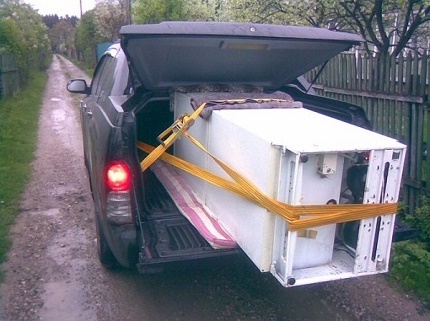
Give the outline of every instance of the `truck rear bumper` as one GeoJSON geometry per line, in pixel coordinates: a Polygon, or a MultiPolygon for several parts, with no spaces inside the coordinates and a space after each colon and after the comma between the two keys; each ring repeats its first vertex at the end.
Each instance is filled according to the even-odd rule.
{"type": "Polygon", "coordinates": [[[138,250],[136,232],[136,228],[134,224],[124,225],[114,225],[108,223],[107,233],[109,233],[108,239],[111,241],[109,245],[111,250],[119,264],[121,266],[125,268],[133,268],[137,260],[138,254],[138,250]]]}

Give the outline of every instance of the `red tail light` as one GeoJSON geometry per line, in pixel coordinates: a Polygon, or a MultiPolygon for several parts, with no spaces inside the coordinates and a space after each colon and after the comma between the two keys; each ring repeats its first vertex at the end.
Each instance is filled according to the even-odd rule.
{"type": "Polygon", "coordinates": [[[109,188],[114,191],[124,191],[129,190],[131,183],[131,172],[128,166],[123,162],[113,162],[108,165],[106,169],[106,182],[109,188]]]}

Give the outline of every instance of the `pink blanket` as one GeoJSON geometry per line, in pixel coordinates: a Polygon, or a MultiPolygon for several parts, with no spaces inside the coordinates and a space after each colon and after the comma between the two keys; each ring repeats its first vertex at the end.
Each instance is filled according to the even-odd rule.
{"type": "Polygon", "coordinates": [[[173,167],[161,161],[158,161],[151,166],[152,170],[166,189],[180,211],[192,224],[199,232],[206,241],[214,248],[232,248],[237,247],[237,244],[214,217],[215,217],[209,208],[200,202],[183,179],[175,170],[173,167]]]}

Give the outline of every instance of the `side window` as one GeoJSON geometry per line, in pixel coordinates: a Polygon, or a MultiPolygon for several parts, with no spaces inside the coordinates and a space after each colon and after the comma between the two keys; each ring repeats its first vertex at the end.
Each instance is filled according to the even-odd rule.
{"type": "Polygon", "coordinates": [[[107,96],[111,95],[115,79],[114,75],[116,67],[117,61],[118,60],[111,56],[106,56],[106,60],[103,72],[102,80],[100,81],[102,90],[103,92],[102,96],[107,96]]]}
{"type": "Polygon", "coordinates": [[[96,68],[91,88],[92,88],[92,94],[98,97],[104,97],[112,95],[116,96],[123,95],[128,82],[128,68],[125,56],[122,51],[118,51],[116,57],[107,54],[102,57],[96,68]]]}
{"type": "Polygon", "coordinates": [[[112,88],[111,94],[115,96],[119,96],[127,94],[126,90],[128,85],[129,77],[129,71],[128,67],[127,60],[123,51],[119,51],[116,57],[116,63],[115,72],[113,76],[115,80],[115,81],[112,88]]]}
{"type": "Polygon", "coordinates": [[[106,65],[107,59],[108,56],[103,56],[97,65],[94,74],[91,86],[91,94],[97,96],[99,96],[102,89],[101,88],[101,83],[103,78],[102,75],[106,65]]]}

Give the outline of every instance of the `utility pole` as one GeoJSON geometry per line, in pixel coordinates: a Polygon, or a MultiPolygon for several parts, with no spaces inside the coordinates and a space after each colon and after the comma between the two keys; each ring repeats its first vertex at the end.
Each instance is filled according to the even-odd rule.
{"type": "Polygon", "coordinates": [[[131,19],[132,21],[131,14],[131,0],[125,0],[126,19],[127,24],[131,24],[132,23],[131,19]]]}
{"type": "Polygon", "coordinates": [[[82,0],[78,0],[80,1],[80,17],[81,19],[83,14],[82,7],[82,0]]]}

